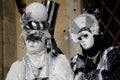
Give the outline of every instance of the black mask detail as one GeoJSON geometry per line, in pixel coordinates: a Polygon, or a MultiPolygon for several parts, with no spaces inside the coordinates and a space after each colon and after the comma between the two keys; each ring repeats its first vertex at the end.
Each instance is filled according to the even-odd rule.
{"type": "Polygon", "coordinates": [[[41,41],[42,43],[42,37],[44,33],[39,33],[38,36],[36,32],[35,34],[31,34],[27,36],[26,40],[34,42],[41,41]]]}

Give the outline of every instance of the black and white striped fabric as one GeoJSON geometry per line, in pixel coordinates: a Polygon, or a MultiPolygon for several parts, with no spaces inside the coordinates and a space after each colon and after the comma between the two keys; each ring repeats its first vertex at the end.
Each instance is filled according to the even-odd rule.
{"type": "Polygon", "coordinates": [[[49,25],[48,24],[47,22],[41,22],[33,21],[29,21],[28,24],[23,28],[26,30],[47,30],[49,25]]]}
{"type": "Polygon", "coordinates": [[[57,14],[59,6],[59,4],[53,1],[49,0],[43,0],[42,2],[45,6],[47,9],[48,13],[48,17],[47,21],[49,24],[49,31],[53,37],[54,35],[55,24],[56,22],[57,14]]]}

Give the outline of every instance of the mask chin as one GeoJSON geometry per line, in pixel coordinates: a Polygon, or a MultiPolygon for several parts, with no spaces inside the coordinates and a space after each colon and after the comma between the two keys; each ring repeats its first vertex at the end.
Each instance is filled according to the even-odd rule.
{"type": "Polygon", "coordinates": [[[93,45],[88,46],[90,47],[84,47],[85,50],[87,50],[93,47],[93,45]]]}

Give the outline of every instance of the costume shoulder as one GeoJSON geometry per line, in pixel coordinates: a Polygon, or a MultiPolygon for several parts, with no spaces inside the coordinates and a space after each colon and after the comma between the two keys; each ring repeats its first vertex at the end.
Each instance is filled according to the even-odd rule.
{"type": "Polygon", "coordinates": [[[59,54],[57,58],[55,64],[56,62],[56,66],[60,69],[61,67],[63,71],[66,72],[72,71],[71,70],[71,68],[70,63],[66,56],[63,54],[59,54]],[[68,70],[69,71],[67,71],[67,70],[68,70]]]}
{"type": "Polygon", "coordinates": [[[82,59],[80,60],[85,60],[86,59],[85,56],[78,54],[74,55],[71,59],[71,62],[73,60],[82,59]]]}
{"type": "Polygon", "coordinates": [[[15,61],[11,66],[6,78],[6,80],[17,80],[21,79],[22,80],[23,76],[24,69],[24,65],[22,61],[15,61]],[[19,77],[20,77],[20,78],[19,79],[19,77]]]}
{"type": "Polygon", "coordinates": [[[109,78],[107,80],[116,80],[120,80],[120,75],[119,77],[120,73],[120,59],[119,61],[120,57],[120,46],[115,46],[117,47],[111,47],[106,50],[109,50],[105,52],[107,52],[107,64],[108,70],[104,70],[102,71],[103,79],[104,80],[106,80],[105,78],[109,78]]]}
{"type": "Polygon", "coordinates": [[[63,54],[59,54],[56,59],[55,64],[55,71],[54,71],[57,75],[58,73],[59,79],[57,78],[59,80],[73,80],[73,74],[69,61],[65,55],[63,54]]]}
{"type": "Polygon", "coordinates": [[[107,53],[107,57],[110,64],[110,66],[115,66],[115,65],[117,66],[120,65],[120,60],[119,60],[120,59],[120,46],[114,47],[107,53]],[[117,64],[117,65],[116,64],[117,64]]]}
{"type": "Polygon", "coordinates": [[[112,54],[112,55],[119,54],[120,54],[120,46],[115,46],[117,47],[109,47],[107,50],[109,55],[112,54]]]}
{"type": "Polygon", "coordinates": [[[118,58],[119,60],[120,56],[120,46],[115,46],[117,47],[110,47],[104,51],[104,55],[107,55],[108,60],[113,62],[115,60],[118,58]]]}
{"type": "Polygon", "coordinates": [[[79,54],[77,54],[71,58],[71,64],[72,70],[73,70],[75,75],[82,71],[83,71],[84,65],[85,67],[85,61],[84,63],[85,57],[79,54]]]}
{"type": "Polygon", "coordinates": [[[77,68],[80,67],[78,68],[83,67],[84,63],[86,58],[83,56],[79,54],[77,54],[71,58],[71,65],[74,66],[72,65],[77,65],[77,68]]]}
{"type": "Polygon", "coordinates": [[[64,63],[69,63],[69,62],[67,58],[64,54],[59,54],[57,58],[57,60],[58,60],[64,63]]]}
{"type": "Polygon", "coordinates": [[[11,68],[18,69],[18,70],[23,67],[24,67],[24,65],[22,61],[15,61],[11,66],[11,68]]]}

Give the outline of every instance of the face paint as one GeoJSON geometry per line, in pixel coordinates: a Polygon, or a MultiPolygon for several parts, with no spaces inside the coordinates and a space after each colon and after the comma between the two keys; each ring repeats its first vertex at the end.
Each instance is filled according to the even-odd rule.
{"type": "Polygon", "coordinates": [[[42,38],[44,34],[45,33],[40,32],[39,34],[36,33],[28,35],[26,39],[26,40],[34,42],[41,41],[42,43],[42,38]]]}
{"type": "Polygon", "coordinates": [[[94,44],[94,39],[93,34],[88,31],[82,31],[78,34],[78,38],[79,42],[84,49],[86,50],[91,48],[94,44]]]}
{"type": "Polygon", "coordinates": [[[35,30],[36,31],[31,31],[31,33],[28,33],[27,37],[26,35],[26,42],[25,40],[27,51],[30,53],[38,52],[39,50],[39,52],[43,50],[44,50],[45,46],[45,38],[44,33],[43,33],[39,31],[35,30]]]}

